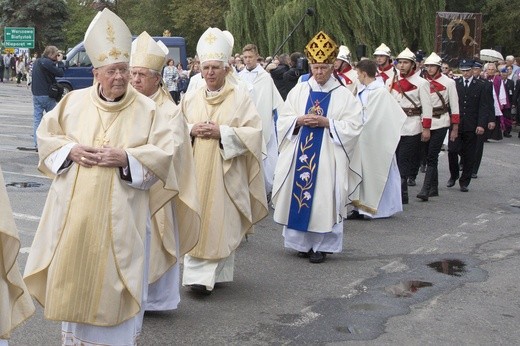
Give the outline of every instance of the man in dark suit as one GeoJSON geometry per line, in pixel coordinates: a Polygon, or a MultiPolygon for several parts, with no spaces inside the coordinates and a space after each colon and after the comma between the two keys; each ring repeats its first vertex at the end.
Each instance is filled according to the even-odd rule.
{"type": "Polygon", "coordinates": [[[488,90],[485,83],[487,82],[478,80],[473,77],[472,71],[473,61],[463,60],[458,67],[462,73],[462,77],[458,79],[456,83],[459,100],[459,109],[460,115],[459,134],[455,141],[450,141],[448,145],[448,153],[450,173],[450,178],[447,184],[448,188],[454,186],[458,178],[461,192],[467,192],[475,160],[475,156],[477,137],[483,135],[486,127],[491,126],[489,122],[489,114],[492,110],[493,104],[489,102],[488,90]],[[459,180],[459,172],[458,153],[462,156],[464,163],[462,174],[459,180]]]}

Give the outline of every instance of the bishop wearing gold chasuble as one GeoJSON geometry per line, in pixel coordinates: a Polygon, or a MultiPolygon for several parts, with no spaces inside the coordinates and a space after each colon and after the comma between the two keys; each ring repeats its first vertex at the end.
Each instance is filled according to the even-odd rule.
{"type": "Polygon", "coordinates": [[[181,111],[186,117],[192,140],[198,191],[202,210],[201,232],[198,244],[185,256],[183,278],[183,285],[204,294],[209,294],[213,289],[216,282],[233,281],[234,253],[245,234],[252,232],[253,225],[268,214],[262,167],[262,121],[246,89],[238,87],[231,79],[231,67],[226,64],[233,48],[233,37],[229,32],[210,27],[201,37],[197,46],[197,51],[201,64],[205,85],[191,92],[186,93],[180,105],[181,111]]]}
{"type": "Polygon", "coordinates": [[[355,147],[362,127],[360,118],[361,106],[351,92],[332,76],[333,63],[338,53],[337,45],[325,33],[319,32],[306,47],[306,54],[311,64],[312,76],[307,82],[297,84],[289,93],[278,119],[279,157],[276,168],[273,190],[273,201],[275,205],[274,220],[283,225],[284,246],[299,251],[301,257],[309,258],[312,263],[322,263],[325,259],[326,253],[342,252],[344,210],[346,205],[351,202],[349,196],[357,187],[361,180],[360,162],[351,162],[351,155],[355,147]]]}
{"type": "Polygon", "coordinates": [[[93,63],[95,83],[92,87],[71,92],[42,120],[37,132],[40,161],[38,169],[54,179],[52,183],[26,266],[24,278],[31,293],[45,309],[44,314],[47,319],[62,321],[62,344],[103,344],[134,345],[141,328],[147,266],[145,262],[146,230],[150,222],[150,201],[148,189],[159,179],[166,189],[177,189],[172,167],[173,140],[167,117],[157,110],[155,102],[129,86],[129,64],[131,41],[131,33],[123,21],[106,8],[94,17],[85,35],[85,48],[93,63]]]}
{"type": "Polygon", "coordinates": [[[26,286],[22,279],[16,259],[20,248],[20,242],[17,231],[6,189],[2,171],[0,167],[0,345],[7,345],[7,339],[9,339],[11,331],[32,315],[35,309],[34,305],[26,286]]]}
{"type": "Polygon", "coordinates": [[[153,203],[150,207],[152,216],[150,237],[148,283],[149,281],[145,311],[153,311],[172,310],[177,308],[180,298],[179,288],[180,284],[180,271],[179,258],[192,249],[198,241],[200,222],[200,211],[196,187],[193,157],[190,137],[185,119],[174,102],[162,79],[161,71],[165,64],[168,49],[160,40],[156,42],[147,32],[143,32],[132,42],[132,52],[130,60],[131,74],[131,84],[139,92],[155,101],[159,112],[165,113],[168,118],[174,141],[173,166],[177,185],[176,189],[164,189],[161,181],[155,182],[150,191],[150,196],[153,203]]]}

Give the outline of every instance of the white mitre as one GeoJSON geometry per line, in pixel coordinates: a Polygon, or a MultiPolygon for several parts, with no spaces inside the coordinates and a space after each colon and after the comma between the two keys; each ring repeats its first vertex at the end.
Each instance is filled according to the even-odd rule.
{"type": "Polygon", "coordinates": [[[160,72],[165,64],[167,55],[169,51],[165,44],[161,41],[156,42],[145,30],[132,43],[131,48],[130,67],[142,67],[151,69],[160,72]]]}
{"type": "Polygon", "coordinates": [[[197,54],[200,60],[201,64],[207,61],[213,60],[220,61],[227,63],[230,56],[231,56],[234,43],[234,39],[232,35],[229,31],[222,31],[219,29],[210,27],[203,33],[198,42],[197,47],[197,54]]]}
{"type": "Polygon", "coordinates": [[[132,38],[131,32],[124,21],[106,7],[102,12],[98,12],[87,29],[84,39],[84,44],[87,54],[90,58],[94,68],[100,67],[116,63],[129,62],[130,58],[130,53],[132,38]]]}

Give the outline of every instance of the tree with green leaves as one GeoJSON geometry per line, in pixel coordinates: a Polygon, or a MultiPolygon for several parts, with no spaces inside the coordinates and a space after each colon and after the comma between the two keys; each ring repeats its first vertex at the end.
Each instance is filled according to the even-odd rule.
{"type": "Polygon", "coordinates": [[[222,30],[225,30],[224,14],[229,8],[229,0],[181,0],[177,1],[171,1],[168,7],[167,16],[172,22],[173,29],[172,36],[180,36],[186,38],[188,55],[194,56],[196,52],[196,47],[198,40],[204,31],[209,27],[217,27],[222,30]]]}
{"type": "Polygon", "coordinates": [[[305,14],[308,7],[315,8],[315,15],[304,19],[302,25],[296,30],[283,49],[283,52],[302,51],[310,38],[321,29],[333,36],[337,43],[347,45],[355,57],[355,48],[361,44],[367,46],[367,51],[371,53],[382,41],[390,46],[396,54],[406,47],[414,50],[421,48],[430,52],[434,45],[435,21],[436,12],[444,9],[446,0],[419,2],[412,0],[369,0],[345,2],[344,0],[330,0],[326,1],[314,0],[277,0],[265,1],[253,0],[246,2],[238,0],[230,0],[230,10],[226,16],[227,27],[235,36],[235,44],[241,46],[247,43],[256,43],[263,52],[273,52],[305,14]],[[260,12],[258,8],[265,8],[266,12],[260,12]]]}
{"type": "Polygon", "coordinates": [[[35,27],[35,51],[42,52],[47,45],[54,45],[58,47],[63,47],[65,43],[65,37],[64,26],[68,17],[68,9],[65,0],[29,0],[25,1],[7,0],[0,0],[1,27],[35,27]]]}

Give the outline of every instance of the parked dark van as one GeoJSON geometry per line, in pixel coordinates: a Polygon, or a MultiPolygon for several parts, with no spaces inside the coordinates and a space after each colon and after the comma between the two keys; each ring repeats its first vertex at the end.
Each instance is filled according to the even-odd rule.
{"type": "MultiPolygon", "coordinates": [[[[55,78],[64,89],[65,93],[72,90],[85,88],[93,85],[93,78],[92,63],[86,52],[82,41],[80,43],[66,53],[66,59],[64,60],[66,68],[63,77],[55,78]]],[[[187,66],[186,47],[185,39],[182,37],[152,37],[157,41],[161,41],[168,47],[169,51],[167,58],[172,58],[176,63],[181,62],[185,70],[187,66]]]]}

